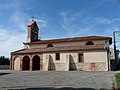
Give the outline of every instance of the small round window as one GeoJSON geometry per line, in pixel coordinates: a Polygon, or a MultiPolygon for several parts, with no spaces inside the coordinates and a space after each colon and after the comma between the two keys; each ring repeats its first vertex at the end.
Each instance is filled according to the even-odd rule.
{"type": "Polygon", "coordinates": [[[52,47],[54,46],[52,44],[48,44],[47,47],[47,48],[52,47]]]}
{"type": "Polygon", "coordinates": [[[85,43],[87,44],[85,45],[93,45],[95,44],[91,41],[89,41],[85,43]]]}

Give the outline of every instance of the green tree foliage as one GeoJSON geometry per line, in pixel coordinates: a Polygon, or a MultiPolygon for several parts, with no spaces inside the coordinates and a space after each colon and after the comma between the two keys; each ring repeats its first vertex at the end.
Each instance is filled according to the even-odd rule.
{"type": "Polygon", "coordinates": [[[5,56],[0,56],[0,65],[10,65],[10,61],[8,57],[7,59],[5,56]]]}

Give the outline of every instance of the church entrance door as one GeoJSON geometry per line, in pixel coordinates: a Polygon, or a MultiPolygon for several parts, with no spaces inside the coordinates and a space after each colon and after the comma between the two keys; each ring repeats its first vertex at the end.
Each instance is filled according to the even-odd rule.
{"type": "Polygon", "coordinates": [[[28,56],[24,56],[23,59],[22,71],[23,70],[29,70],[30,64],[30,58],[28,56]]]}
{"type": "Polygon", "coordinates": [[[40,57],[37,55],[33,57],[33,64],[32,67],[33,65],[33,70],[40,70],[40,57]]]}

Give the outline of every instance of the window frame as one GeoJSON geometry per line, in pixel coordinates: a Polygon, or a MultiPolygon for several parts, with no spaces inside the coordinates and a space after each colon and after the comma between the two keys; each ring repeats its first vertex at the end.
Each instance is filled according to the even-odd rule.
{"type": "Polygon", "coordinates": [[[55,53],[55,58],[56,60],[60,60],[60,53],[55,53]]]}
{"type": "Polygon", "coordinates": [[[85,54],[82,53],[78,54],[78,63],[84,63],[84,55],[85,54]]]}

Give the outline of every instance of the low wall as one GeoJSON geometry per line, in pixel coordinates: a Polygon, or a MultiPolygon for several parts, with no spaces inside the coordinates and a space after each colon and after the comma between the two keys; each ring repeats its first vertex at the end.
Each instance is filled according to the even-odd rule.
{"type": "Polygon", "coordinates": [[[0,70],[9,70],[9,67],[11,66],[7,65],[0,65],[0,70]]]}

